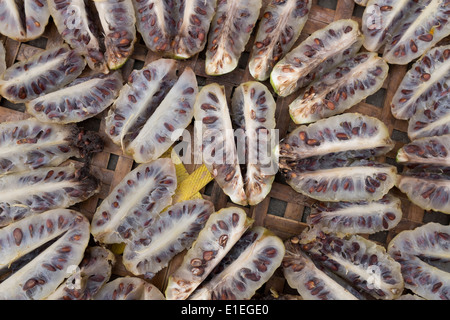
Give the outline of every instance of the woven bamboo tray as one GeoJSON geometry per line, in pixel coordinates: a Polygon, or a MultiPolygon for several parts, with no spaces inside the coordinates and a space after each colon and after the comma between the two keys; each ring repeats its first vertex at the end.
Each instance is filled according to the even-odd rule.
{"type": "MultiPolygon", "coordinates": [[[[311,200],[293,190],[284,180],[282,176],[278,174],[268,195],[259,205],[242,208],[255,220],[254,225],[261,225],[271,230],[283,240],[300,233],[307,225],[305,221],[310,209],[311,200]]],[[[98,205],[130,170],[136,165],[132,158],[122,153],[121,149],[112,143],[104,133],[105,123],[104,118],[106,112],[79,124],[87,129],[99,132],[105,140],[105,148],[103,152],[95,155],[92,160],[92,171],[102,182],[101,192],[74,207],[91,219],[98,205]]],[[[358,112],[378,118],[386,124],[393,139],[396,143],[394,149],[381,160],[394,164],[402,171],[402,166],[397,165],[395,161],[397,150],[409,141],[407,135],[407,122],[393,118],[390,109],[390,102],[409,66],[390,65],[389,74],[381,89],[373,95],[351,108],[348,112],[358,112]]],[[[355,4],[353,0],[312,0],[313,4],[306,24],[295,46],[301,42],[313,32],[339,19],[355,19],[361,26],[361,18],[364,8],[355,4]]],[[[228,74],[216,77],[205,75],[205,56],[202,52],[187,60],[178,62],[181,69],[188,66],[195,71],[199,86],[215,82],[225,86],[229,100],[234,88],[243,82],[253,80],[248,70],[249,54],[255,37],[256,27],[239,62],[238,68],[228,74]]],[[[436,212],[427,212],[413,204],[395,187],[392,192],[402,200],[403,217],[400,223],[393,229],[371,235],[362,235],[384,246],[400,231],[414,228],[428,222],[433,221],[446,225],[450,224],[450,215],[436,212]]],[[[63,41],[51,19],[43,36],[39,39],[23,43],[1,36],[6,50],[6,63],[8,67],[17,61],[23,60],[36,53],[63,41]]],[[[138,34],[138,41],[131,59],[121,68],[125,80],[133,69],[139,69],[146,64],[161,57],[148,50],[138,34]]],[[[281,139],[296,127],[289,115],[288,106],[296,94],[283,98],[274,95],[277,104],[276,113],[277,128],[281,139]]],[[[217,210],[229,206],[235,206],[215,182],[211,181],[200,192],[204,198],[213,202],[217,210]]],[[[271,289],[281,293],[299,294],[287,285],[280,268],[272,277],[257,293],[256,297],[261,297],[270,293],[271,289]]],[[[30,116],[24,113],[25,108],[23,104],[13,104],[2,97],[0,104],[0,122],[23,119],[30,116]]],[[[174,258],[168,266],[162,270],[150,281],[161,290],[165,289],[169,275],[178,267],[182,260],[184,252],[174,258]]],[[[131,275],[124,267],[118,254],[112,277],[131,275]]],[[[185,165],[188,174],[194,172],[200,165],[185,165]]],[[[263,8],[270,1],[263,0],[263,8]]],[[[264,83],[272,91],[268,81],[264,83]]],[[[448,38],[442,41],[448,44],[448,38]]]]}

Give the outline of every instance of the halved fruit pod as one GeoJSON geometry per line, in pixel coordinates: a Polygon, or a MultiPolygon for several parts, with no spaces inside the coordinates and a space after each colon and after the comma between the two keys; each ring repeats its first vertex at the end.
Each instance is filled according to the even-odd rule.
{"type": "Polygon", "coordinates": [[[222,75],[233,71],[237,66],[242,53],[245,49],[258,18],[262,4],[262,0],[246,0],[242,1],[236,0],[223,1],[218,0],[216,12],[211,24],[208,40],[205,63],[205,72],[209,75],[222,75]]]}
{"type": "Polygon", "coordinates": [[[282,261],[283,274],[287,282],[290,287],[296,289],[304,300],[359,300],[354,295],[338,283],[317,267],[314,263],[302,249],[297,237],[293,237],[285,241],[285,255],[282,261]]]}
{"type": "Polygon", "coordinates": [[[400,163],[416,163],[431,164],[445,166],[450,166],[450,157],[449,153],[450,149],[450,134],[446,135],[422,138],[417,139],[405,145],[398,150],[396,160],[400,163]]]}
{"type": "Polygon", "coordinates": [[[119,72],[112,72],[108,74],[102,73],[82,78],[78,78],[66,87],[39,97],[31,101],[26,103],[27,112],[43,122],[50,122],[63,124],[80,122],[92,117],[102,112],[114,102],[118,95],[123,83],[122,77],[119,72]]]}
{"type": "Polygon", "coordinates": [[[364,99],[378,91],[382,86],[388,74],[389,66],[384,60],[375,53],[371,53],[363,52],[347,59],[343,62],[323,75],[317,80],[304,89],[304,90],[289,106],[289,112],[292,119],[297,124],[309,123],[341,113],[360,102],[364,99]]]}
{"type": "Polygon", "coordinates": [[[106,49],[105,55],[105,59],[109,69],[114,70],[121,68],[134,51],[134,47],[136,40],[136,28],[135,26],[136,20],[134,8],[132,0],[94,0],[96,9],[101,23],[105,38],[104,40],[106,49]]]}
{"type": "Polygon", "coordinates": [[[159,59],[148,64],[140,70],[133,70],[126,83],[122,88],[117,99],[112,105],[105,120],[106,125],[106,133],[115,144],[126,147],[139,133],[147,121],[154,112],[176,81],[176,72],[177,70],[176,61],[172,59],[159,59]]]}
{"type": "Polygon", "coordinates": [[[199,233],[197,238],[185,255],[181,264],[177,269],[169,278],[168,284],[165,293],[167,300],[186,300],[198,286],[205,280],[208,275],[239,239],[242,235],[250,226],[254,220],[248,217],[243,209],[236,207],[229,207],[220,210],[212,214],[209,218],[205,226],[199,233]]]}
{"type": "Polygon", "coordinates": [[[243,205],[247,204],[246,194],[244,190],[244,182],[240,167],[240,161],[235,143],[233,128],[224,87],[216,83],[212,83],[205,86],[201,89],[197,97],[194,107],[194,117],[201,133],[200,137],[201,141],[202,149],[198,151],[202,156],[202,161],[214,178],[225,194],[229,196],[231,201],[237,204],[243,205]]]}
{"type": "Polygon", "coordinates": [[[89,173],[87,168],[72,162],[66,166],[41,168],[33,170],[5,175],[0,178],[0,226],[4,226],[31,215],[57,208],[65,208],[88,199],[93,195],[99,192],[100,186],[98,179],[89,173]]]}
{"type": "Polygon", "coordinates": [[[57,240],[30,262],[23,267],[0,284],[0,299],[5,300],[27,299],[34,300],[39,300],[44,299],[55,291],[68,275],[67,271],[70,266],[77,266],[82,261],[83,255],[88,244],[90,235],[88,219],[80,213],[65,209],[59,209],[46,212],[39,216],[38,220],[34,217],[30,217],[17,223],[24,228],[15,227],[15,224],[8,227],[13,229],[11,240],[14,240],[13,246],[20,245],[22,239],[28,244],[32,237],[39,237],[38,241],[45,240],[40,238],[43,232],[48,235],[52,233],[52,236],[44,238],[48,241],[58,235],[61,235],[57,240]],[[59,231],[67,223],[66,230],[62,235],[59,231]]]}
{"type": "Polygon", "coordinates": [[[175,1],[172,1],[138,0],[132,0],[135,9],[136,21],[136,27],[142,38],[147,48],[154,52],[160,53],[161,55],[168,56],[171,54],[173,46],[172,42],[173,38],[177,33],[177,26],[178,20],[174,16],[177,9],[175,1]]]}
{"type": "Polygon", "coordinates": [[[23,24],[22,15],[19,9],[24,9],[18,7],[19,2],[15,0],[5,0],[0,2],[0,15],[2,19],[0,23],[1,33],[6,36],[17,41],[26,41],[26,30],[23,24]]]}
{"type": "Polygon", "coordinates": [[[412,140],[425,137],[429,137],[450,134],[450,92],[447,88],[447,91],[442,93],[442,96],[433,101],[431,107],[427,103],[427,108],[416,110],[413,116],[408,120],[408,137],[412,140]]]}
{"type": "Polygon", "coordinates": [[[235,90],[232,99],[232,109],[231,107],[232,118],[236,127],[242,130],[245,137],[239,137],[239,139],[244,139],[244,150],[238,150],[238,153],[245,154],[246,170],[246,175],[244,181],[246,195],[249,205],[255,205],[261,202],[269,193],[276,174],[278,170],[277,165],[278,160],[276,152],[278,145],[278,138],[275,133],[276,122],[275,117],[276,104],[271,93],[265,85],[259,82],[254,81],[250,81],[241,84],[235,90]]]}
{"type": "Polygon", "coordinates": [[[335,158],[324,158],[319,159],[315,158],[310,158],[289,164],[285,167],[281,166],[286,178],[286,182],[296,191],[304,195],[317,200],[334,202],[341,201],[346,201],[350,202],[367,200],[372,201],[381,199],[395,185],[397,177],[397,171],[395,166],[377,162],[362,160],[351,160],[335,158]]]}
{"type": "Polygon", "coordinates": [[[136,277],[124,276],[126,277],[120,277],[113,280],[104,285],[96,295],[95,294],[94,300],[165,300],[164,296],[158,288],[154,285],[140,278],[136,277]]]}
{"type": "Polygon", "coordinates": [[[389,41],[391,36],[394,31],[410,13],[413,6],[416,2],[412,0],[369,0],[362,16],[362,26],[361,28],[364,35],[364,47],[370,51],[377,52],[385,43],[389,41]]]}
{"type": "Polygon", "coordinates": [[[244,248],[239,248],[240,253],[234,261],[218,274],[214,275],[211,280],[193,293],[188,299],[192,300],[247,300],[251,299],[259,288],[266,283],[280,265],[285,253],[284,245],[280,238],[267,229],[259,226],[253,228],[249,231],[253,241],[244,248]]]}
{"type": "Polygon", "coordinates": [[[96,241],[109,244],[126,242],[131,240],[135,234],[140,234],[145,227],[149,225],[162,210],[171,204],[173,195],[177,186],[177,181],[175,167],[170,158],[161,158],[149,163],[139,165],[127,174],[102,202],[96,211],[92,219],[91,232],[96,241]]]}
{"type": "Polygon", "coordinates": [[[98,72],[108,73],[108,68],[104,58],[104,55],[101,49],[97,30],[92,19],[88,13],[84,0],[47,0],[51,15],[59,33],[66,42],[75,50],[84,57],[89,67],[98,72]]]}
{"type": "Polygon", "coordinates": [[[43,34],[48,23],[49,22],[50,14],[47,1],[45,0],[25,0],[24,3],[25,16],[26,36],[27,41],[35,39],[39,37],[43,34]]]}
{"type": "Polygon", "coordinates": [[[85,157],[91,153],[98,152],[103,150],[103,143],[100,137],[94,132],[87,132],[75,126],[70,125],[64,126],[56,124],[50,124],[42,123],[36,119],[30,118],[30,119],[0,123],[0,176],[7,173],[20,172],[47,166],[57,166],[71,157],[85,157]]]}
{"type": "Polygon", "coordinates": [[[279,96],[286,97],[301,88],[308,85],[316,79],[320,79],[322,75],[339,64],[347,58],[355,55],[361,47],[364,38],[359,29],[358,23],[350,19],[342,19],[331,23],[325,27],[314,32],[298,46],[293,49],[282,59],[275,65],[270,75],[270,81],[275,91],[279,96]]]}
{"type": "Polygon", "coordinates": [[[349,157],[356,158],[367,158],[383,155],[393,149],[394,143],[390,137],[389,131],[386,125],[377,118],[357,113],[345,113],[343,114],[320,120],[312,124],[299,126],[280,142],[280,158],[285,159],[294,160],[331,154],[346,152],[349,157]]]}
{"type": "Polygon", "coordinates": [[[411,230],[405,230],[396,235],[389,243],[388,247],[388,251],[395,259],[404,255],[413,255],[418,256],[424,259],[430,259],[434,261],[440,260],[443,261],[450,261],[450,253],[449,249],[450,243],[450,226],[441,224],[436,222],[430,222],[411,230]]]}
{"type": "Polygon", "coordinates": [[[449,11],[448,6],[448,2],[441,0],[425,0],[416,4],[409,10],[410,14],[405,19],[401,20],[400,25],[392,32],[392,36],[386,44],[383,53],[383,57],[389,64],[406,64],[419,57],[426,51],[431,48],[442,39],[450,34],[450,25],[448,22],[448,17],[449,11]]]}
{"type": "Polygon", "coordinates": [[[46,298],[46,300],[92,300],[93,298],[105,283],[108,282],[112,273],[112,269],[116,259],[113,253],[109,250],[99,246],[89,247],[85,252],[83,259],[78,267],[72,275],[67,279],[66,283],[61,284],[53,293],[46,298]]]}
{"type": "Polygon", "coordinates": [[[405,283],[405,287],[421,297],[428,300],[450,300],[450,276],[449,272],[441,269],[425,262],[417,256],[405,255],[400,258],[396,257],[402,266],[402,272],[405,283]]]}
{"type": "Polygon", "coordinates": [[[191,123],[194,113],[194,105],[198,90],[196,75],[190,67],[186,67],[182,74],[144,125],[139,133],[134,140],[130,141],[129,146],[122,146],[126,154],[132,156],[136,162],[141,163],[148,162],[158,158],[169,149],[172,144],[182,135],[187,126],[191,123]]]}
{"type": "Polygon", "coordinates": [[[333,232],[340,236],[355,234],[371,234],[392,229],[399,223],[402,218],[402,212],[400,199],[389,194],[385,194],[380,200],[372,201],[344,202],[321,202],[313,204],[311,211],[306,220],[307,223],[327,233],[333,232]]]}
{"type": "Polygon", "coordinates": [[[151,279],[158,271],[167,266],[172,258],[177,254],[186,249],[189,249],[210,216],[214,211],[214,205],[209,201],[201,199],[193,199],[180,202],[173,205],[163,212],[147,227],[130,242],[126,246],[123,253],[123,262],[127,270],[136,275],[144,275],[146,279],[151,279]]]}
{"type": "Polygon", "coordinates": [[[423,225],[412,230],[404,230],[397,235],[389,242],[388,249],[388,253],[397,261],[402,265],[402,272],[405,282],[405,287],[421,297],[431,300],[446,300],[450,299],[450,275],[447,269],[439,267],[436,262],[441,261],[448,264],[450,260],[450,253],[449,249],[450,241],[450,226],[431,222],[423,225]]]}
{"type": "Polygon", "coordinates": [[[2,245],[2,259],[0,262],[0,268],[8,268],[12,263],[48,242],[59,237],[72,227],[75,222],[79,217],[79,213],[68,209],[54,209],[45,212],[39,215],[33,215],[10,224],[0,229],[0,238],[2,245]]]}
{"type": "Polygon", "coordinates": [[[396,185],[402,192],[406,194],[410,201],[425,210],[432,210],[450,214],[450,167],[446,167],[429,165],[419,165],[414,168],[406,171],[399,175],[396,185]]]}
{"type": "Polygon", "coordinates": [[[386,251],[384,247],[359,235],[353,235],[346,237],[339,237],[334,234],[328,234],[320,232],[313,236],[303,235],[301,241],[302,247],[316,263],[327,268],[348,281],[356,287],[368,293],[377,299],[390,300],[397,298],[403,293],[404,285],[400,264],[393,259],[386,251]]]}
{"type": "Polygon", "coordinates": [[[263,81],[268,79],[273,68],[276,63],[283,58],[285,54],[289,51],[297,40],[308,18],[312,3],[310,0],[288,0],[284,1],[272,1],[266,6],[261,20],[260,20],[258,29],[250,57],[249,66],[249,70],[251,74],[256,80],[263,81]]]}
{"type": "Polygon", "coordinates": [[[40,52],[25,60],[16,63],[11,66],[4,72],[0,81],[0,95],[14,103],[18,103],[30,101],[40,96],[57,90],[68,84],[80,75],[84,68],[86,63],[82,57],[73,50],[72,50],[65,44],[40,52]]]}
{"type": "Polygon", "coordinates": [[[0,2],[0,15],[2,18],[0,23],[1,33],[4,35],[17,41],[29,41],[38,38],[44,33],[45,28],[49,21],[50,13],[48,7],[47,2],[43,0],[26,0],[22,1],[12,0],[5,0],[0,2]]]}
{"type": "Polygon", "coordinates": [[[177,33],[173,40],[173,57],[179,59],[187,59],[200,52],[203,50],[206,44],[208,31],[209,31],[211,22],[215,13],[217,0],[211,0],[207,1],[201,0],[188,0],[180,2],[179,6],[179,16],[175,15],[178,21],[177,24],[177,33]]]}
{"type": "MultiPolygon", "coordinates": [[[[448,95],[448,88],[450,76],[450,45],[433,48],[428,51],[418,60],[411,67],[404,77],[392,99],[391,111],[394,117],[405,120],[409,119],[417,112],[424,111],[432,108],[433,104],[444,96],[448,95]]],[[[448,98],[443,102],[448,101],[448,98]]]]}

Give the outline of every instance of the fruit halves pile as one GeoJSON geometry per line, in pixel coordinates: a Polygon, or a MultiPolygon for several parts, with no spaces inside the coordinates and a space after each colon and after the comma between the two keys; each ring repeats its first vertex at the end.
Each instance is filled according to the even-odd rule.
{"type": "Polygon", "coordinates": [[[283,264],[286,279],[305,299],[360,299],[368,296],[383,299],[409,298],[402,295],[404,287],[425,299],[449,299],[448,273],[430,261],[448,262],[449,227],[433,223],[401,234],[389,243],[388,252],[381,246],[360,236],[394,228],[400,221],[402,214],[400,200],[390,194],[389,191],[394,185],[407,194],[411,201],[424,208],[448,213],[448,196],[446,159],[448,138],[444,136],[413,141],[400,150],[397,159],[398,163],[406,163],[407,170],[398,176],[396,167],[375,161],[394,148],[386,126],[378,120],[367,116],[349,113],[339,115],[378,90],[386,79],[388,64],[405,64],[424,54],[405,77],[392,102],[393,115],[401,119],[411,119],[408,132],[412,140],[421,131],[448,133],[445,118],[439,118],[448,103],[448,46],[431,48],[449,32],[446,1],[401,2],[391,6],[391,1],[369,1],[363,17],[362,35],[347,22],[338,21],[312,34],[274,66],[270,79],[277,94],[287,96],[299,91],[299,96],[288,106],[293,122],[300,125],[280,142],[280,169],[287,181],[296,191],[316,200],[307,219],[310,229],[285,242],[286,254],[283,264]],[[376,53],[383,45],[385,49],[381,59],[376,53]],[[357,53],[362,45],[371,52],[357,53]]]}

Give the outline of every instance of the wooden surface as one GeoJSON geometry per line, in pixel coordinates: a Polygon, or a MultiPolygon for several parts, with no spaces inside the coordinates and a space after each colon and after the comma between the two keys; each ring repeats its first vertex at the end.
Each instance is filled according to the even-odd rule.
{"type": "MultiPolygon", "coordinates": [[[[255,225],[261,225],[273,231],[284,240],[293,235],[299,234],[306,226],[305,221],[311,201],[295,191],[283,181],[282,176],[278,173],[269,196],[258,205],[244,208],[255,221],[255,225]]],[[[85,121],[79,125],[99,132],[105,139],[105,151],[95,155],[92,161],[94,174],[102,180],[102,187],[99,194],[75,207],[89,218],[93,215],[100,201],[106,197],[111,189],[136,165],[131,158],[122,154],[121,150],[108,139],[104,133],[105,120],[104,113],[85,121]]],[[[347,112],[358,112],[377,117],[386,124],[397,145],[383,160],[394,165],[397,150],[407,142],[407,122],[394,119],[390,111],[390,102],[408,67],[391,65],[389,74],[382,88],[375,94],[353,107],[347,112]]],[[[333,0],[325,2],[314,0],[308,20],[296,45],[302,41],[313,32],[336,20],[347,18],[351,18],[361,23],[362,8],[355,5],[354,0],[333,0]]],[[[244,81],[253,80],[248,70],[247,62],[257,28],[256,27],[248,43],[246,51],[241,57],[238,68],[231,73],[216,77],[206,76],[203,52],[185,61],[179,61],[181,68],[190,66],[196,73],[199,86],[214,82],[224,85],[229,98],[234,88],[244,81]]],[[[403,219],[394,229],[372,235],[363,235],[385,246],[399,231],[414,228],[426,222],[434,221],[449,225],[450,216],[441,213],[427,212],[410,203],[403,193],[394,188],[392,192],[402,199],[403,219]]],[[[20,43],[2,36],[6,51],[6,59],[7,67],[36,53],[62,41],[53,23],[50,22],[43,37],[26,43],[20,43]]],[[[277,104],[276,115],[277,127],[281,139],[295,127],[289,115],[288,105],[297,96],[294,94],[285,98],[275,97],[277,104]]],[[[149,52],[139,37],[132,57],[121,70],[125,79],[133,69],[139,69],[147,63],[159,58],[157,54],[149,52]]],[[[216,210],[233,205],[214,181],[200,191],[205,198],[214,202],[216,210]]],[[[13,104],[2,98],[0,105],[0,121],[18,120],[26,117],[23,104],[13,104]]],[[[258,292],[266,295],[271,287],[279,292],[296,293],[286,284],[280,269],[258,292]]],[[[169,266],[159,272],[151,282],[164,291],[168,275],[180,264],[183,252],[173,259],[169,266]]],[[[113,274],[119,276],[127,274],[119,258],[113,274]]],[[[193,172],[199,165],[185,165],[189,173],[193,172]]],[[[269,0],[263,0],[263,8],[269,0]]],[[[264,83],[272,90],[268,81],[264,83]]],[[[403,167],[397,166],[400,173],[403,167]]]]}

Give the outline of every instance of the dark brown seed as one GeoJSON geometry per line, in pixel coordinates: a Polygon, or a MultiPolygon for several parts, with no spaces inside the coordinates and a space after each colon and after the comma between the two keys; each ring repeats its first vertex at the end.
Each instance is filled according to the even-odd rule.
{"type": "Polygon", "coordinates": [[[196,276],[199,276],[203,275],[204,271],[204,268],[202,267],[196,267],[191,269],[192,274],[196,276]]]}
{"type": "Polygon", "coordinates": [[[204,117],[202,120],[203,123],[206,124],[212,124],[218,120],[218,117],[214,116],[207,116],[209,117],[204,117]]]}
{"type": "Polygon", "coordinates": [[[228,226],[223,220],[219,220],[218,223],[219,228],[223,230],[228,230],[228,226]]]}
{"type": "Polygon", "coordinates": [[[421,35],[417,38],[425,42],[431,42],[433,39],[433,35],[431,34],[424,34],[426,35],[421,35]]]}
{"type": "Polygon", "coordinates": [[[38,284],[38,281],[37,280],[32,278],[32,279],[27,280],[23,286],[23,290],[25,291],[31,289],[37,284],[38,284]]]}
{"type": "Polygon", "coordinates": [[[19,228],[15,228],[13,232],[13,236],[16,244],[18,246],[20,245],[23,238],[23,234],[21,229],[19,228]]]}
{"type": "Polygon", "coordinates": [[[205,251],[203,254],[203,258],[205,261],[209,261],[214,258],[215,255],[213,251],[205,251]]]}
{"type": "Polygon", "coordinates": [[[228,235],[224,235],[226,234],[222,235],[221,235],[219,239],[219,244],[221,247],[225,247],[227,243],[228,239],[228,235]]]}
{"type": "Polygon", "coordinates": [[[306,145],[307,144],[311,146],[319,146],[320,144],[320,142],[316,139],[309,139],[306,141],[306,145]]]}
{"type": "Polygon", "coordinates": [[[195,259],[192,259],[190,263],[192,265],[190,266],[196,267],[200,267],[202,264],[202,260],[198,258],[193,258],[195,259]]]}

